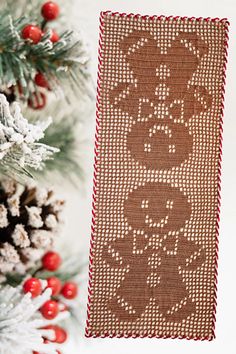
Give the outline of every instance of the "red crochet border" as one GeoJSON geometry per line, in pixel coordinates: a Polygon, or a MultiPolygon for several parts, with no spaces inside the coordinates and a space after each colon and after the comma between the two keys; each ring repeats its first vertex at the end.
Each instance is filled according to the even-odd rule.
{"type": "Polygon", "coordinates": [[[203,341],[208,340],[210,341],[215,338],[216,307],[217,303],[217,286],[218,264],[219,225],[220,217],[221,193],[221,173],[222,151],[223,116],[226,75],[226,68],[228,52],[228,31],[229,21],[225,18],[221,19],[217,18],[205,18],[201,17],[197,18],[193,17],[169,16],[150,16],[130,13],[130,14],[107,11],[100,13],[98,61],[97,88],[96,119],[95,144],[94,150],[95,154],[94,165],[93,188],[92,205],[92,220],[90,246],[89,263],[88,301],[87,310],[87,317],[85,333],[85,337],[99,338],[114,338],[149,338],[176,339],[199,340],[203,341]],[[221,105],[220,116],[220,146],[219,151],[218,174],[217,212],[216,231],[216,243],[215,266],[214,302],[212,326],[212,335],[205,337],[171,336],[159,336],[146,333],[142,335],[134,334],[114,334],[106,333],[101,335],[90,332],[90,306],[92,301],[93,289],[93,279],[92,281],[93,266],[94,248],[95,240],[94,234],[96,222],[97,180],[97,178],[99,155],[99,147],[100,111],[101,85],[101,76],[103,42],[104,28],[104,17],[107,15],[111,16],[130,17],[155,20],[156,19],[177,20],[175,19],[194,21],[206,21],[221,22],[225,24],[226,33],[225,36],[224,63],[222,77],[221,105]]]}

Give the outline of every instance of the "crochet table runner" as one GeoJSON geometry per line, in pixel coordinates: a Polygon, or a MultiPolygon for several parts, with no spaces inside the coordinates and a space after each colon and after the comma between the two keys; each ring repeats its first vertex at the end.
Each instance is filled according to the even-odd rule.
{"type": "Polygon", "coordinates": [[[97,111],[93,213],[90,264],[89,299],[86,335],[96,337],[166,337],[208,340],[214,338],[216,291],[220,167],[222,118],[228,24],[227,20],[194,18],[153,17],[105,12],[101,14],[97,111]]]}

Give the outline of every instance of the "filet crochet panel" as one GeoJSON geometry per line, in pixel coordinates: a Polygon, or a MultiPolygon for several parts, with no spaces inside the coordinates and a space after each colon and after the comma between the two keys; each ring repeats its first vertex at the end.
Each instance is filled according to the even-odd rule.
{"type": "Polygon", "coordinates": [[[222,117],[228,20],[138,16],[106,12],[101,14],[97,123],[92,236],[91,241],[88,317],[86,336],[166,337],[196,339],[212,339],[214,335],[216,296],[216,276],[218,236],[219,187],[222,117]]]}

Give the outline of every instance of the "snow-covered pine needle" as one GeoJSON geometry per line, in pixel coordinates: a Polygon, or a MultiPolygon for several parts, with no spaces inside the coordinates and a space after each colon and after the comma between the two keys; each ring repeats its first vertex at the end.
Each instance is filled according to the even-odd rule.
{"type": "MultiPolygon", "coordinates": [[[[14,288],[8,285],[0,287],[0,354],[25,354],[32,353],[32,351],[37,351],[45,353],[56,354],[56,345],[52,343],[45,344],[42,335],[50,338],[54,335],[51,330],[40,329],[44,326],[49,324],[49,321],[44,319],[38,309],[42,306],[44,302],[50,299],[51,295],[51,289],[44,290],[42,294],[34,299],[29,293],[25,294],[22,293],[22,284],[14,288]]],[[[56,320],[58,321],[62,320],[61,316],[57,316],[56,320]]],[[[68,312],[64,312],[63,316],[67,316],[68,312]]]]}
{"type": "Polygon", "coordinates": [[[11,108],[4,94],[0,94],[0,168],[4,173],[12,176],[12,173],[17,175],[22,174],[29,174],[28,169],[41,170],[44,166],[44,162],[52,157],[53,154],[59,151],[59,149],[50,146],[39,142],[38,141],[44,137],[44,132],[50,124],[52,120],[49,118],[43,122],[38,122],[34,124],[29,123],[27,119],[23,117],[19,104],[16,102],[13,103],[11,108]]]}

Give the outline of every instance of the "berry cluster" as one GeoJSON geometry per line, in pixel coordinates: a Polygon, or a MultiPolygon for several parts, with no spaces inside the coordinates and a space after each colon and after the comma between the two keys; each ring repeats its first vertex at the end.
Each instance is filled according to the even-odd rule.
{"type": "MultiPolygon", "coordinates": [[[[46,288],[50,288],[52,292],[51,299],[46,301],[39,310],[44,318],[48,320],[52,320],[58,316],[59,312],[69,310],[68,305],[64,304],[62,299],[72,300],[77,296],[78,292],[78,288],[75,282],[69,281],[63,284],[59,278],[55,276],[51,276],[46,279],[47,283],[46,288]]],[[[62,262],[60,255],[56,252],[50,251],[43,256],[42,261],[42,269],[48,271],[53,272],[58,270],[62,262]]],[[[43,290],[42,281],[36,277],[33,277],[26,280],[23,285],[23,289],[24,293],[30,293],[33,299],[41,294],[43,290]]],[[[44,338],[44,342],[47,343],[52,342],[60,344],[65,342],[67,338],[67,332],[62,328],[56,325],[48,325],[42,329],[49,329],[54,331],[54,338],[49,340],[48,338],[44,338]]],[[[34,352],[35,354],[38,352],[34,352]]]]}
{"type": "MultiPolygon", "coordinates": [[[[51,1],[49,1],[42,5],[41,12],[42,15],[44,19],[40,28],[39,26],[33,24],[29,24],[25,26],[22,30],[22,37],[23,39],[31,41],[33,44],[37,44],[41,39],[44,33],[44,29],[47,22],[50,21],[54,20],[58,17],[59,13],[59,6],[55,3],[51,1]]],[[[51,30],[51,35],[50,40],[54,43],[58,41],[59,37],[57,33],[53,30],[51,30]]]]}
{"type": "MultiPolygon", "coordinates": [[[[48,21],[52,21],[56,19],[59,15],[60,10],[58,4],[49,0],[48,2],[44,3],[41,8],[41,12],[43,19],[41,26],[33,24],[28,24],[22,28],[21,37],[32,44],[38,44],[41,40],[44,34],[47,29],[46,26],[48,21]]],[[[42,92],[34,93],[30,99],[29,97],[28,103],[29,107],[36,110],[44,108],[46,104],[46,95],[42,92]]],[[[34,81],[37,86],[50,90],[49,84],[45,76],[41,72],[37,72],[35,76],[34,81]]],[[[58,34],[57,34],[55,30],[51,29],[50,42],[54,43],[58,42],[60,38],[58,34]]]]}

